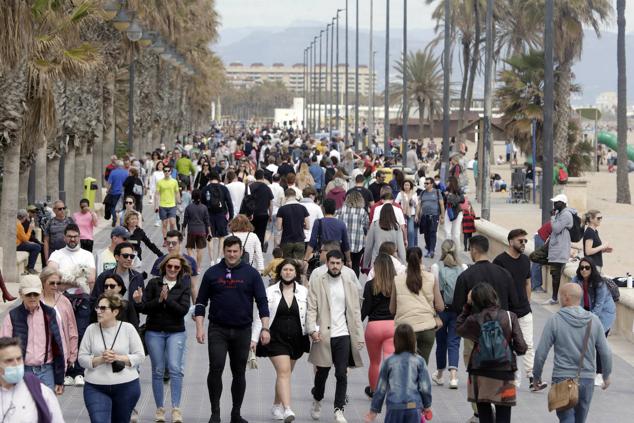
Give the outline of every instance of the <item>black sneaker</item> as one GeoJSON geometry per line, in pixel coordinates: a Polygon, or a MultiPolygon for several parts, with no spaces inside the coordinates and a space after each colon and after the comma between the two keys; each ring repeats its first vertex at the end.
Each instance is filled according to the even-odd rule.
{"type": "Polygon", "coordinates": [[[538,386],[534,386],[533,383],[533,378],[531,377],[529,377],[530,389],[531,392],[538,392],[545,389],[548,386],[547,383],[541,382],[538,386]]]}
{"type": "Polygon", "coordinates": [[[365,393],[368,398],[372,399],[373,397],[374,392],[371,390],[370,386],[366,386],[364,390],[365,393]]]}
{"type": "Polygon", "coordinates": [[[263,244],[262,249],[264,254],[265,253],[266,253],[268,249],[268,241],[265,241],[263,244]]]}

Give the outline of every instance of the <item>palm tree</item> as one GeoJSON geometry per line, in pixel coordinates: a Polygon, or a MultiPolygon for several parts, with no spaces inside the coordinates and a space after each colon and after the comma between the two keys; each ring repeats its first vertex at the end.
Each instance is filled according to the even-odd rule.
{"type": "Polygon", "coordinates": [[[540,28],[541,22],[536,22],[536,16],[530,12],[530,8],[525,0],[506,0],[504,6],[504,12],[499,21],[496,34],[496,41],[497,45],[496,49],[495,56],[509,58],[522,54],[528,53],[532,50],[538,50],[542,49],[543,41],[543,34],[535,28],[540,28]]]}
{"type": "MultiPolygon", "coordinates": [[[[408,95],[410,103],[414,103],[417,105],[419,114],[419,136],[422,141],[423,137],[423,131],[425,115],[426,111],[430,124],[430,138],[433,138],[432,125],[434,114],[438,113],[442,108],[443,84],[443,76],[439,58],[433,55],[432,45],[428,45],[423,51],[409,52],[405,70],[402,61],[397,61],[394,68],[397,74],[396,78],[402,82],[404,73],[406,75],[408,84],[408,95]]],[[[390,104],[402,104],[403,92],[403,88],[401,83],[390,83],[390,104]]]]}
{"type": "Polygon", "coordinates": [[[617,0],[616,4],[617,14],[618,37],[617,42],[617,61],[618,83],[617,118],[618,153],[617,182],[617,203],[622,203],[631,204],[631,198],[628,175],[627,156],[627,90],[626,67],[625,32],[626,21],[625,20],[625,0],[617,0]]]}

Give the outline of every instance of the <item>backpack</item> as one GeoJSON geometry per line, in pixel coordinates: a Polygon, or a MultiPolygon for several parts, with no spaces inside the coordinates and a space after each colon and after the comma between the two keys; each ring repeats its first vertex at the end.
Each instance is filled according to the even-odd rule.
{"type": "Polygon", "coordinates": [[[620,292],[619,287],[617,284],[613,279],[609,278],[603,278],[603,280],[607,287],[611,295],[614,302],[619,302],[620,296],[620,292]]]}
{"type": "Polygon", "coordinates": [[[581,220],[576,212],[571,211],[572,216],[573,220],[573,226],[569,230],[571,242],[580,242],[583,237],[583,231],[581,225],[581,220]]]}
{"type": "Polygon", "coordinates": [[[454,293],[456,282],[458,277],[462,271],[462,269],[460,266],[448,267],[441,262],[439,265],[439,277],[440,289],[445,305],[447,306],[451,305],[453,301],[454,293]]]}
{"type": "Polygon", "coordinates": [[[221,188],[218,184],[211,184],[205,193],[206,204],[208,208],[210,213],[214,214],[225,213],[227,210],[227,208],[224,194],[221,188]]]}
{"type": "Polygon", "coordinates": [[[143,185],[136,183],[133,185],[132,192],[135,195],[142,196],[143,194],[143,185]]]}
{"type": "Polygon", "coordinates": [[[563,184],[567,183],[569,175],[566,169],[562,167],[560,167],[558,168],[557,177],[557,181],[559,184],[563,184]]]}
{"type": "MultiPolygon", "coordinates": [[[[511,363],[512,357],[512,353],[510,345],[504,334],[500,321],[498,319],[483,321],[482,315],[478,315],[478,322],[480,325],[480,333],[478,341],[473,352],[473,363],[475,369],[494,368],[511,363]]],[[[510,313],[507,311],[509,322],[512,326],[510,313]]]]}
{"type": "Polygon", "coordinates": [[[239,213],[248,216],[253,216],[256,210],[257,206],[256,196],[250,192],[248,185],[245,188],[245,194],[242,202],[239,213]]]}
{"type": "Polygon", "coordinates": [[[324,186],[325,186],[333,179],[336,172],[335,168],[333,167],[328,167],[325,172],[324,181],[324,186]]]}
{"type": "Polygon", "coordinates": [[[338,187],[335,187],[331,190],[329,192],[326,196],[327,199],[331,199],[335,201],[337,210],[341,208],[345,202],[346,192],[343,188],[336,186],[338,187]]]}

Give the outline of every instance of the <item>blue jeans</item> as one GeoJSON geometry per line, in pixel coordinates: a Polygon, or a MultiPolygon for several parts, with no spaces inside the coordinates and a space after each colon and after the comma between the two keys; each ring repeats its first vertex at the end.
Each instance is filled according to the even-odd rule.
{"type": "Polygon", "coordinates": [[[460,338],[456,333],[456,329],[457,313],[453,311],[444,311],[439,313],[439,316],[443,323],[443,327],[436,332],[436,341],[437,345],[436,350],[436,361],[438,370],[444,370],[447,366],[447,355],[449,358],[449,370],[456,369],[457,371],[459,360],[460,338]]]}
{"type": "Polygon", "coordinates": [[[141,390],[138,378],[134,380],[126,383],[107,385],[98,385],[86,382],[83,392],[84,400],[86,407],[88,411],[91,423],[129,423],[132,412],[141,395],[141,390]]]}
{"type": "Polygon", "coordinates": [[[54,379],[53,363],[49,363],[41,366],[31,366],[25,365],[25,372],[29,372],[35,374],[42,383],[53,390],[55,386],[54,379]]]}
{"type": "Polygon", "coordinates": [[[121,197],[121,194],[111,194],[111,204],[110,202],[111,208],[111,213],[113,222],[117,223],[117,218],[116,207],[120,197],[121,197]]]}
{"type": "Polygon", "coordinates": [[[420,233],[424,234],[425,246],[426,250],[430,253],[434,253],[436,245],[438,224],[439,222],[439,215],[423,215],[420,220],[419,227],[420,233]]]}
{"type": "Polygon", "coordinates": [[[415,221],[413,216],[410,216],[406,218],[407,226],[407,230],[408,248],[417,246],[417,242],[418,236],[415,221]]]}
{"type": "MultiPolygon", "coordinates": [[[[532,290],[542,286],[542,266],[536,263],[531,263],[531,286],[532,290]]],[[[539,248],[545,244],[545,243],[538,234],[534,234],[534,243],[535,249],[539,248]]]]}
{"type": "MultiPolygon", "coordinates": [[[[579,400],[577,404],[574,408],[561,412],[557,410],[557,415],[559,419],[560,423],[585,423],[589,411],[594,389],[594,379],[588,378],[579,378],[579,400]]],[[[552,378],[552,384],[565,380],[562,378],[552,378]]]]}
{"type": "Polygon", "coordinates": [[[155,403],[157,407],[164,407],[164,383],[163,379],[166,363],[170,376],[171,405],[175,408],[180,406],[182,388],[182,384],[184,373],[184,356],[186,341],[186,332],[168,332],[146,331],[145,335],[145,339],[152,366],[152,387],[155,403]]]}
{"type": "Polygon", "coordinates": [[[27,268],[30,269],[34,269],[35,263],[36,265],[37,258],[41,250],[42,249],[40,245],[34,242],[24,242],[16,246],[16,251],[21,251],[28,252],[29,254],[27,268]]]}

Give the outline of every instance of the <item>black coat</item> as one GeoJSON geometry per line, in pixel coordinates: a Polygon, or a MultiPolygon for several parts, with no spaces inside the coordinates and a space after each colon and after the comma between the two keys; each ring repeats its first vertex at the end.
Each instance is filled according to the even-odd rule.
{"type": "Polygon", "coordinates": [[[152,331],[175,332],[180,332],[185,331],[184,317],[189,312],[190,304],[191,288],[182,284],[180,278],[169,292],[166,300],[162,302],[159,301],[160,294],[163,286],[163,277],[156,277],[148,282],[144,291],[142,303],[138,307],[139,311],[147,315],[146,325],[145,323],[146,330],[152,331]]]}

